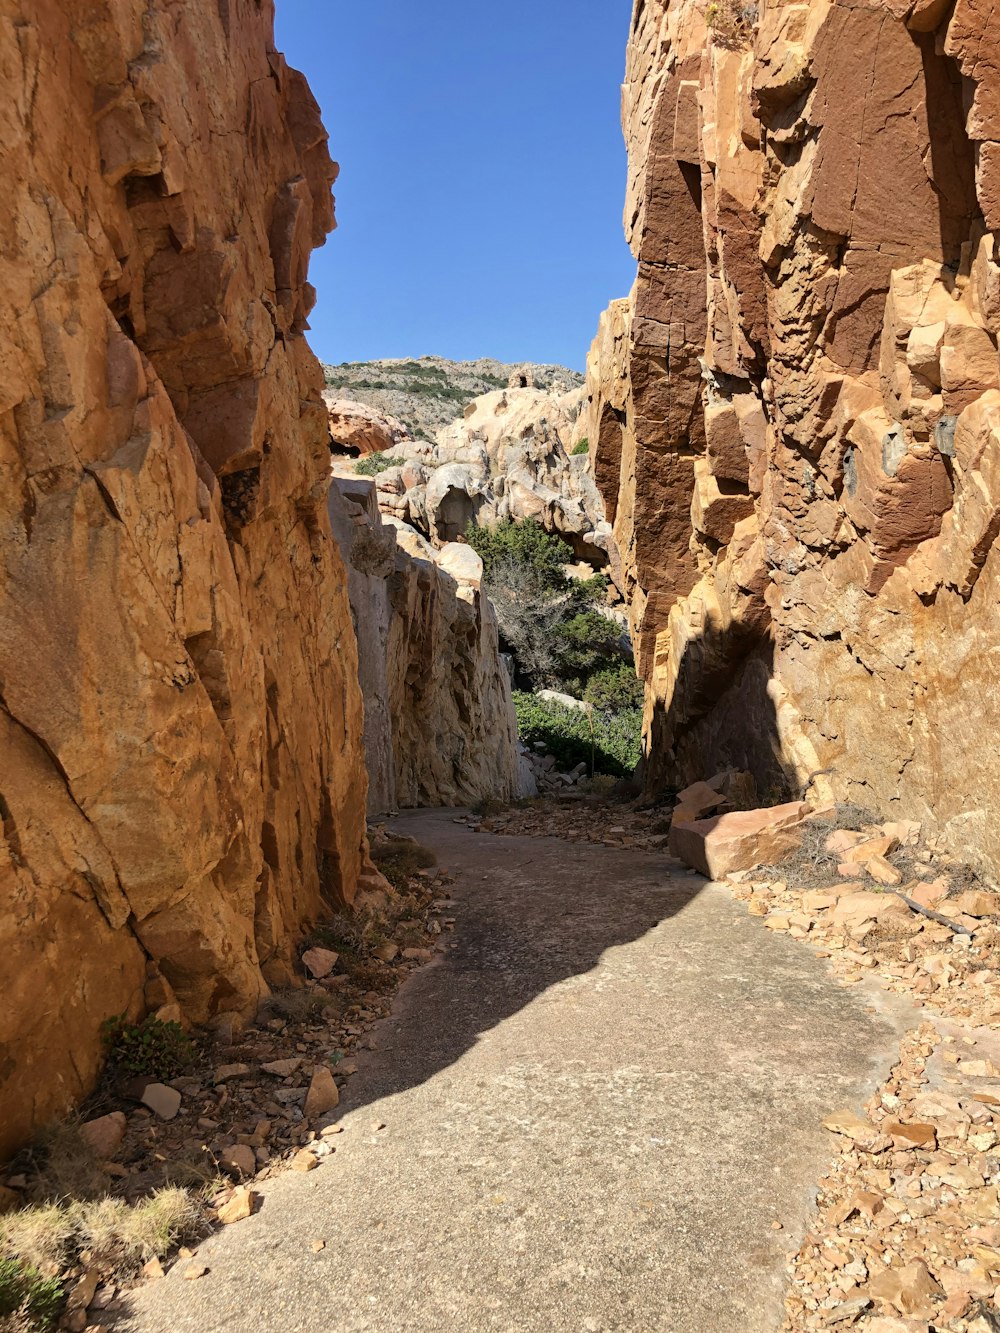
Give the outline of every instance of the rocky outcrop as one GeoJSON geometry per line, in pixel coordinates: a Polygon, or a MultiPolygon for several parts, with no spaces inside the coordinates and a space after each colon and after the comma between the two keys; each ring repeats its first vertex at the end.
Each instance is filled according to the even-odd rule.
{"type": "Polygon", "coordinates": [[[469,545],[450,542],[437,550],[405,523],[381,519],[373,480],[338,476],[329,496],[334,531],[349,567],[350,595],[357,633],[361,682],[365,701],[365,745],[369,774],[369,809],[374,815],[401,807],[475,804],[487,798],[506,800],[528,792],[529,777],[522,775],[510,678],[500,654],[496,620],[491,603],[481,590],[482,562],[469,545]]]}
{"type": "Polygon", "coordinates": [[[799,795],[805,788],[928,822],[955,849],[996,870],[1000,862],[997,654],[1000,637],[1000,274],[995,243],[1000,217],[1000,105],[993,51],[1000,40],[1000,13],[991,4],[836,0],[764,5],[754,27],[746,6],[644,0],[635,7],[622,109],[630,157],[626,228],[639,265],[635,290],[605,313],[589,362],[589,437],[630,600],[639,667],[647,681],[647,779],[652,788],[677,785],[729,766],[753,770],[760,789],[799,795]]]}
{"type": "Polygon", "coordinates": [[[386,359],[324,366],[328,397],[366,404],[378,414],[400,420],[411,435],[429,442],[463,412],[475,398],[505,387],[538,388],[556,396],[583,385],[584,376],[563,366],[526,363],[504,363],[488,358],[458,362],[435,356],[424,356],[413,359],[386,359]]]}
{"type": "Polygon", "coordinates": [[[414,441],[407,428],[395,418],[361,403],[334,397],[327,391],[323,396],[327,404],[331,441],[334,450],[355,455],[365,455],[412,448],[414,441]]]}
{"type": "Polygon", "coordinates": [[[163,1006],[196,1022],[253,1007],[268,985],[286,981],[302,924],[354,896],[365,855],[361,704],[345,574],[327,519],[328,437],[321,371],[302,337],[313,296],[306,277],[309,254],[332,225],[332,166],[316,105],[304,81],[273,48],[270,7],[228,0],[178,9],[164,0],[11,0],[0,25],[4,86],[0,438],[3,577],[0,581],[0,892],[6,905],[0,926],[0,1156],[87,1091],[99,1065],[101,1019],[163,1006]]]}
{"type": "Polygon", "coordinates": [[[583,434],[580,413],[583,389],[555,394],[519,385],[478,397],[466,407],[464,417],[439,432],[435,443],[415,442],[396,450],[406,459],[401,466],[389,468],[378,475],[378,500],[383,512],[418,529],[437,545],[460,538],[470,522],[484,527],[508,519],[537,521],[545,530],[567,539],[577,557],[598,564],[606,564],[609,528],[604,519],[603,504],[595,486],[586,452],[573,454],[583,434]]]}

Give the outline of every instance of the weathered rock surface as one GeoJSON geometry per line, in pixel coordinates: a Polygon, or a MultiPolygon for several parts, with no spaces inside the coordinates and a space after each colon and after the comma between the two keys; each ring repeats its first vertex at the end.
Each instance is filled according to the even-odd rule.
{"type": "Polygon", "coordinates": [[[490,601],[481,590],[482,563],[472,547],[453,542],[436,549],[416,531],[400,521],[381,519],[373,480],[359,477],[336,477],[329,497],[334,531],[348,565],[351,602],[357,634],[360,678],[365,700],[365,745],[369,775],[369,810],[376,814],[403,806],[473,804],[485,798],[508,799],[520,793],[519,754],[510,678],[500,654],[496,618],[490,601]]]}
{"type": "Polygon", "coordinates": [[[946,5],[873,0],[767,5],[755,31],[725,34],[726,5],[715,6],[712,32],[702,4],[649,0],[636,6],[622,106],[631,162],[625,224],[639,267],[635,290],[605,313],[589,360],[589,439],[629,598],[638,664],[646,680],[650,787],[679,786],[726,766],[753,771],[760,791],[799,795],[818,772],[812,791],[924,820],[979,863],[1000,866],[997,646],[1000,642],[1000,273],[994,228],[1000,227],[1000,104],[993,51],[1000,42],[1000,10],[968,0],[946,5]]]}
{"type": "Polygon", "coordinates": [[[328,390],[323,396],[327,405],[332,446],[336,450],[344,450],[363,455],[409,449],[415,444],[407,426],[395,418],[365,404],[332,396],[328,390]]]}
{"type": "Polygon", "coordinates": [[[538,388],[517,386],[485,394],[466,405],[465,416],[438,431],[436,442],[402,441],[392,447],[395,456],[403,456],[404,463],[377,474],[378,502],[383,512],[414,527],[438,546],[461,537],[470,521],[484,527],[506,519],[531,519],[569,542],[579,558],[605,565],[610,532],[586,453],[572,454],[584,431],[580,413],[584,400],[582,388],[552,394],[538,388]]]}
{"type": "Polygon", "coordinates": [[[330,187],[335,175],[315,101],[273,46],[271,7],[223,2],[178,10],[165,0],[10,1],[0,21],[3,78],[0,354],[0,537],[4,554],[0,593],[0,897],[0,1156],[87,1091],[101,1059],[100,1022],[111,1014],[176,1003],[190,1020],[252,1008],[270,983],[287,978],[300,925],[353,895],[364,854],[365,779],[361,751],[361,704],[344,569],[327,520],[328,436],[321,372],[302,335],[314,294],[306,279],[309,254],[333,224],[330,187]]]}

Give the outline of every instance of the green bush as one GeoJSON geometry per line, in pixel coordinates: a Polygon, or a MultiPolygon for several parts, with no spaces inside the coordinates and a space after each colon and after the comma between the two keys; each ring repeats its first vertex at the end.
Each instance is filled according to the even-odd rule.
{"type": "Polygon", "coordinates": [[[139,1024],[128,1022],[123,1014],[106,1019],[101,1027],[101,1034],[108,1051],[109,1060],[121,1070],[130,1074],[165,1080],[175,1077],[191,1066],[197,1055],[197,1046],[179,1024],[171,1021],[165,1022],[150,1014],[139,1024]]]}
{"type": "Polygon", "coordinates": [[[384,452],[375,452],[365,457],[355,464],[355,474],[365,476],[374,476],[390,468],[401,466],[406,462],[404,458],[391,456],[384,452]]]}
{"type": "Polygon", "coordinates": [[[553,755],[562,769],[569,769],[584,761],[590,767],[592,755],[595,772],[621,776],[630,776],[641,758],[641,710],[633,709],[612,715],[572,708],[525,692],[514,692],[520,738],[527,744],[544,743],[546,751],[553,755]]]}
{"type": "Polygon", "coordinates": [[[616,624],[595,610],[585,610],[574,615],[560,626],[555,646],[561,678],[568,683],[572,683],[582,690],[581,681],[586,681],[618,655],[621,632],[616,624]]]}
{"type": "MultiPolygon", "coordinates": [[[[46,1331],[55,1325],[63,1305],[64,1295],[61,1283],[55,1278],[46,1278],[32,1266],[13,1259],[0,1258],[0,1318],[19,1316],[23,1327],[46,1331]]],[[[10,1327],[18,1327],[13,1321],[10,1327]]]]}
{"type": "Polygon", "coordinates": [[[637,710],[642,710],[644,698],[643,684],[636,676],[633,668],[623,661],[614,666],[598,671],[590,677],[583,698],[601,713],[609,714],[637,710]]]}
{"type": "Polygon", "coordinates": [[[589,439],[585,436],[573,447],[571,456],[579,456],[589,453],[589,439]]]}
{"type": "Polygon", "coordinates": [[[540,586],[555,591],[565,591],[569,582],[562,567],[573,560],[573,552],[568,543],[557,537],[545,532],[537,522],[529,519],[520,522],[505,520],[491,527],[478,527],[470,522],[465,533],[466,539],[483,560],[485,577],[487,582],[499,565],[512,561],[531,570],[540,586]]]}

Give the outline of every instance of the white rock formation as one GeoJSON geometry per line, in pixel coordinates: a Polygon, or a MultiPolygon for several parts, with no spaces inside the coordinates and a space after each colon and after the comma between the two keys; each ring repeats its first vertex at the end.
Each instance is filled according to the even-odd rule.
{"type": "Polygon", "coordinates": [[[380,516],[372,479],[335,476],[330,503],[332,525],[349,570],[349,591],[358,643],[360,677],[365,704],[365,746],[369,777],[369,812],[379,813],[399,807],[473,804],[485,798],[506,800],[530,793],[531,774],[522,772],[509,674],[501,658],[494,608],[480,589],[482,563],[470,546],[452,542],[437,550],[408,524],[380,516]]]}

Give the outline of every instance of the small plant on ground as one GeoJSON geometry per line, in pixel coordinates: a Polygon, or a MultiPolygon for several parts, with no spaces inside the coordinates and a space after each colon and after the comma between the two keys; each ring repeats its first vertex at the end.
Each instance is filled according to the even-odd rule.
{"type": "MultiPolygon", "coordinates": [[[[165,1257],[177,1245],[208,1233],[207,1211],[201,1199],[181,1188],[167,1187],[136,1203],[108,1196],[93,1200],[64,1199],[37,1205],[0,1217],[0,1302],[16,1298],[22,1275],[63,1269],[86,1253],[88,1262],[107,1275],[122,1278],[134,1275],[146,1260],[165,1257]]],[[[30,1329],[49,1326],[37,1322],[25,1325],[30,1329]]]]}
{"type": "Polygon", "coordinates": [[[422,869],[428,869],[436,864],[436,856],[430,849],[407,839],[389,837],[384,842],[372,844],[371,854],[374,863],[396,891],[405,890],[410,876],[422,869]]]}
{"type": "Polygon", "coordinates": [[[354,470],[355,474],[365,476],[375,476],[391,468],[403,466],[405,458],[392,456],[384,452],[375,452],[363,458],[355,464],[354,470]]]}
{"type": "Polygon", "coordinates": [[[197,1046],[178,1023],[170,1021],[164,1022],[151,1014],[139,1024],[128,1022],[123,1014],[106,1019],[101,1028],[101,1035],[107,1049],[109,1060],[120,1070],[129,1074],[166,1080],[177,1076],[192,1065],[197,1055],[197,1046]]]}
{"type": "Polygon", "coordinates": [[[573,447],[571,456],[579,456],[589,453],[589,439],[584,437],[573,447]]]}
{"type": "Polygon", "coordinates": [[[64,1300],[62,1284],[56,1278],[46,1278],[33,1266],[12,1259],[0,1258],[0,1330],[44,1330],[52,1328],[58,1319],[64,1300]]]}

